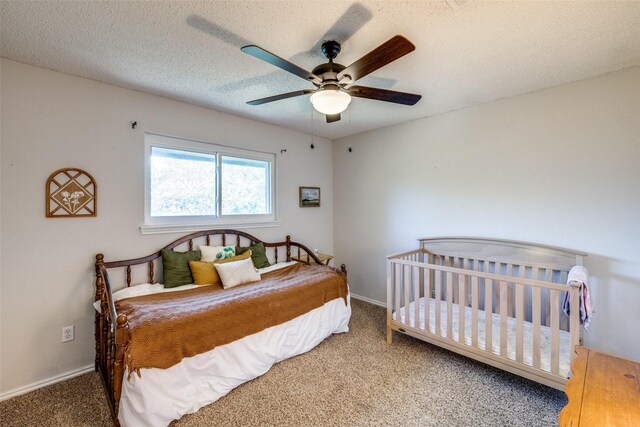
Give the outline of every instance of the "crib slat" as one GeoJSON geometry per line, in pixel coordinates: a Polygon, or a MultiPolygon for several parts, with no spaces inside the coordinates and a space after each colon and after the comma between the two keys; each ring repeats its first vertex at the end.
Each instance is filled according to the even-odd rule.
{"type": "Polygon", "coordinates": [[[500,281],[499,284],[500,300],[499,305],[500,303],[500,355],[506,358],[507,354],[507,321],[508,323],[507,314],[507,301],[508,283],[504,281],[500,281]]]}
{"type": "Polygon", "coordinates": [[[453,274],[450,272],[446,272],[446,291],[447,313],[446,318],[447,327],[447,331],[446,329],[448,339],[453,340],[452,333],[452,321],[453,315],[452,311],[453,283],[453,274]]]}
{"type": "MultiPolygon", "coordinates": [[[[484,309],[485,317],[485,351],[493,353],[492,342],[493,318],[493,303],[492,299],[493,295],[493,279],[485,279],[485,311],[484,309]]],[[[488,263],[485,262],[487,270],[488,270],[488,263]]]]}
{"type": "Polygon", "coordinates": [[[458,329],[459,337],[459,342],[466,345],[465,332],[465,323],[466,301],[466,294],[465,290],[466,276],[461,274],[458,277],[459,299],[459,303],[458,307],[459,313],[459,325],[458,329]]]}
{"type": "MultiPolygon", "coordinates": [[[[452,276],[452,297],[451,299],[452,303],[457,303],[459,302],[458,291],[458,286],[453,286],[453,283],[457,283],[458,281],[458,275],[459,274],[455,273],[452,276]]],[[[454,268],[462,268],[459,264],[461,260],[458,258],[454,257],[450,257],[450,266],[454,268]]],[[[451,335],[450,334],[448,338],[453,339],[451,335]]]]}
{"type": "Polygon", "coordinates": [[[414,305],[414,327],[419,328],[421,327],[420,322],[420,310],[419,312],[420,304],[419,305],[420,297],[420,271],[418,267],[412,267],[413,285],[414,295],[413,299],[414,305]]]}
{"type": "MultiPolygon", "coordinates": [[[[524,315],[524,321],[531,321],[532,293],[532,287],[527,285],[524,289],[524,300],[525,298],[524,304],[525,308],[524,315]]],[[[521,267],[522,271],[520,277],[526,278],[526,272],[529,266],[523,265],[521,267]]],[[[531,280],[534,277],[530,276],[531,280]]]]}
{"type": "MultiPolygon", "coordinates": [[[[524,324],[525,316],[527,316],[527,311],[529,307],[525,301],[525,293],[528,288],[524,285],[518,283],[516,290],[516,326],[517,330],[516,343],[516,360],[522,363],[524,350],[524,324]]],[[[524,279],[526,275],[526,265],[519,265],[519,277],[524,279]]]]}
{"type": "Polygon", "coordinates": [[[472,345],[474,348],[478,348],[478,276],[471,276],[472,310],[472,345]]]}
{"type": "MultiPolygon", "coordinates": [[[[392,344],[393,332],[391,328],[391,322],[393,318],[393,284],[394,286],[393,280],[394,278],[393,273],[393,269],[395,265],[391,260],[388,257],[386,262],[387,268],[386,272],[387,286],[387,327],[386,334],[387,344],[392,344]]],[[[396,314],[396,318],[397,316],[400,314],[396,314]]]]}
{"type": "Polygon", "coordinates": [[[441,296],[442,280],[443,272],[435,271],[435,308],[436,312],[435,317],[436,322],[435,327],[435,334],[443,337],[441,323],[441,296]]]}
{"type": "MultiPolygon", "coordinates": [[[[570,331],[570,318],[566,316],[561,315],[560,318],[560,326],[559,326],[561,331],[570,331]]],[[[558,272],[559,274],[559,280],[555,283],[558,283],[567,284],[568,272],[569,271],[562,271],[562,270],[558,272]]],[[[562,307],[562,303],[560,303],[560,311],[562,307]]],[[[573,350],[571,352],[573,355],[573,350]]],[[[571,347],[572,349],[575,347],[571,347]]]]}
{"type": "Polygon", "coordinates": [[[555,290],[551,290],[551,325],[550,323],[551,331],[551,373],[557,375],[559,372],[559,291],[555,290]]]}
{"type": "MultiPolygon", "coordinates": [[[[424,272],[425,269],[428,263],[428,258],[425,253],[421,252],[419,255],[418,260],[421,264],[418,271],[419,282],[418,285],[421,292],[421,295],[425,296],[424,291],[425,291],[424,272]]],[[[425,320],[425,326],[427,323],[425,318],[425,320]]]]}
{"type": "MultiPolygon", "coordinates": [[[[513,317],[515,312],[514,310],[514,306],[513,302],[514,298],[514,283],[509,282],[507,286],[507,310],[508,316],[513,317]]],[[[513,276],[513,264],[508,263],[506,266],[506,276],[513,276]]]]}
{"type": "MultiPolygon", "coordinates": [[[[468,278],[465,282],[464,286],[465,300],[467,302],[466,306],[470,306],[470,297],[471,299],[470,292],[470,279],[468,278]]],[[[465,259],[465,267],[463,267],[467,270],[473,271],[473,264],[474,260],[472,259],[465,259]]]]}
{"type": "Polygon", "coordinates": [[[424,279],[424,299],[425,303],[424,308],[425,329],[428,333],[430,330],[430,309],[431,287],[430,274],[430,270],[426,268],[423,269],[424,279]]]}
{"type": "Polygon", "coordinates": [[[411,280],[411,268],[409,265],[405,265],[403,279],[402,284],[404,291],[405,323],[406,325],[410,326],[411,322],[410,321],[411,312],[410,314],[410,302],[411,280]]]}
{"type": "Polygon", "coordinates": [[[394,284],[395,296],[394,303],[396,316],[396,320],[399,322],[401,321],[400,308],[401,291],[402,281],[402,267],[398,264],[394,264],[395,281],[394,284]]]}
{"type": "MultiPolygon", "coordinates": [[[[549,326],[551,325],[550,321],[551,311],[551,295],[549,289],[545,289],[546,295],[546,299],[542,299],[546,307],[546,325],[549,326]]],[[[549,282],[553,282],[553,269],[549,268],[545,270],[545,281],[549,282]]]]}
{"type": "MultiPolygon", "coordinates": [[[[498,314],[500,313],[499,309],[500,303],[500,291],[499,282],[496,281],[494,289],[494,293],[493,298],[495,302],[495,309],[496,307],[495,313],[498,314]]],[[[492,264],[494,268],[493,273],[496,275],[502,275],[501,268],[501,263],[497,262],[490,262],[487,272],[491,273],[490,268],[492,264]]]]}
{"type": "Polygon", "coordinates": [[[516,311],[516,361],[522,364],[523,358],[523,334],[524,304],[524,286],[521,284],[515,283],[516,311]]]}
{"type": "MultiPolygon", "coordinates": [[[[533,298],[532,321],[533,347],[533,357],[532,363],[534,368],[538,369],[540,368],[541,344],[540,345],[541,337],[541,289],[538,287],[533,287],[533,298]]],[[[533,271],[536,272],[537,268],[533,271]]]]}
{"type": "MultiPolygon", "coordinates": [[[[478,277],[478,296],[479,294],[478,306],[479,310],[484,310],[486,302],[485,301],[485,296],[486,282],[484,277],[478,277]]],[[[477,272],[485,272],[485,265],[488,263],[485,261],[478,261],[477,266],[477,272]]]]}
{"type": "MultiPolygon", "coordinates": [[[[579,335],[580,321],[579,310],[572,310],[570,314],[570,351],[572,355],[576,345],[580,344],[579,341],[579,335]]],[[[579,307],[579,295],[580,289],[570,288],[570,307],[579,307]]],[[[573,357],[570,358],[573,360],[573,357]]]]}
{"type": "Polygon", "coordinates": [[[547,268],[546,271],[546,281],[549,282],[553,283],[553,276],[554,270],[550,268],[547,268]]]}

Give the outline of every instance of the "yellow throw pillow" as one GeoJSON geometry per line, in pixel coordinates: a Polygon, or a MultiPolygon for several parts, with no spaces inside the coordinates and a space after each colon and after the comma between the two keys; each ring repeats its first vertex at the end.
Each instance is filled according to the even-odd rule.
{"type": "Polygon", "coordinates": [[[217,285],[222,288],[222,283],[219,275],[214,265],[215,264],[220,264],[247,259],[251,257],[251,251],[249,251],[240,255],[213,262],[207,261],[189,261],[189,264],[195,285],[217,285]]]}

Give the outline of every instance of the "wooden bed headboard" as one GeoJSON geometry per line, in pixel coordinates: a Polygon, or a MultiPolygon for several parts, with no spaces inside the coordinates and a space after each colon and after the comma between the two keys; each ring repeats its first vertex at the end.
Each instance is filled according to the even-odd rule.
{"type": "MultiPolygon", "coordinates": [[[[115,261],[105,261],[103,254],[96,254],[96,276],[101,276],[100,270],[101,266],[107,269],[125,267],[125,281],[127,287],[131,285],[132,279],[132,267],[146,264],[144,271],[148,283],[153,283],[159,269],[159,263],[155,262],[161,257],[161,250],[172,250],[184,245],[184,250],[192,250],[199,245],[206,245],[225,246],[229,245],[240,246],[263,242],[268,258],[276,263],[280,260],[291,261],[292,249],[300,256],[301,251],[305,252],[310,255],[310,259],[321,265],[322,263],[308,247],[300,243],[292,241],[290,236],[286,236],[285,242],[265,242],[252,235],[242,231],[231,229],[216,229],[196,232],[182,237],[170,243],[161,249],[145,257],[115,261]]],[[[97,291],[95,300],[99,299],[97,291]]]]}

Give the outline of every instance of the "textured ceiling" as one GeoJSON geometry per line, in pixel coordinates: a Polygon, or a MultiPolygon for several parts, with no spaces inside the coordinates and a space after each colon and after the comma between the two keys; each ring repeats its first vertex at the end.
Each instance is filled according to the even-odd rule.
{"type": "Polygon", "coordinates": [[[640,1],[592,2],[490,2],[454,0],[436,2],[416,1],[215,1],[204,2],[170,1],[35,2],[2,0],[1,4],[1,56],[17,61],[164,96],[333,139],[347,135],[407,121],[640,65],[640,1]],[[334,39],[344,44],[336,62],[348,65],[397,33],[415,42],[417,50],[359,80],[357,84],[422,94],[422,100],[413,107],[355,98],[340,122],[327,124],[321,115],[313,112],[307,95],[258,106],[247,106],[245,101],[314,86],[309,83],[239,51],[245,44],[256,44],[309,70],[325,60],[318,47],[323,40],[334,39]]]}

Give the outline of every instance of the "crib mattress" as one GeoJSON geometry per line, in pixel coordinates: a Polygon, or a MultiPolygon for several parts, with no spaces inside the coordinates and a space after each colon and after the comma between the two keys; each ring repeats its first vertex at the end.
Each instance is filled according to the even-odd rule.
{"type": "MultiPolygon", "coordinates": [[[[565,331],[559,331],[559,375],[568,378],[570,374],[570,334],[565,331]]],[[[543,371],[551,372],[551,328],[541,325],[540,348],[540,367],[543,371]]],[[[523,364],[533,367],[533,330],[532,323],[524,321],[523,326],[523,364]]],[[[508,316],[507,333],[507,358],[516,361],[516,319],[508,316]]],[[[500,356],[500,315],[492,313],[490,317],[492,325],[492,353],[500,356]]],[[[478,348],[486,351],[485,335],[486,321],[486,312],[478,309],[478,348]]],[[[471,307],[465,307],[465,314],[464,343],[468,346],[472,347],[472,311],[471,307]]],[[[459,305],[452,303],[452,337],[453,341],[459,341],[459,305]]],[[[428,331],[436,335],[436,300],[429,298],[429,326],[428,331]]],[[[406,322],[405,307],[400,307],[400,322],[416,328],[414,302],[409,304],[409,321],[406,322]]],[[[441,317],[440,336],[447,338],[447,301],[440,301],[441,317]]],[[[419,329],[426,330],[425,319],[425,298],[421,297],[419,301],[419,329]]],[[[395,311],[392,317],[397,320],[395,311]]]]}

